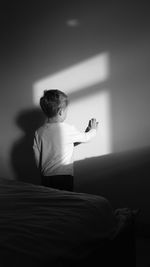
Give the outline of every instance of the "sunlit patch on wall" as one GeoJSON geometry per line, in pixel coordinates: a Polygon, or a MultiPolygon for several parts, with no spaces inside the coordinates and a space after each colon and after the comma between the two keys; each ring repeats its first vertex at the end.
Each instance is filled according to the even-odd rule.
{"type": "Polygon", "coordinates": [[[36,82],[33,87],[33,103],[38,106],[40,97],[42,96],[45,89],[52,89],[56,88],[61,90],[65,92],[69,96],[70,100],[70,104],[68,109],[68,113],[67,122],[75,125],[79,130],[84,131],[88,123],[89,119],[95,117],[99,122],[99,129],[96,138],[89,143],[76,147],[75,160],[79,160],[84,158],[98,156],[110,153],[111,151],[111,141],[110,112],[110,97],[109,88],[107,88],[107,82],[109,75],[109,57],[108,53],[102,53],[90,58],[86,60],[61,71],[57,73],[44,78],[36,82]]]}
{"type": "MultiPolygon", "coordinates": [[[[70,94],[71,93],[78,90],[85,89],[86,91],[86,88],[107,80],[108,76],[108,54],[106,53],[102,53],[84,61],[72,66],[57,73],[44,78],[34,83],[33,90],[33,100],[35,104],[38,104],[44,89],[57,88],[58,88],[70,94]]],[[[92,86],[91,88],[91,95],[92,93],[92,86]]]]}
{"type": "MultiPolygon", "coordinates": [[[[98,156],[111,153],[111,134],[110,107],[110,95],[109,90],[102,88],[102,90],[98,90],[97,94],[92,94],[87,97],[86,96],[86,91],[85,94],[85,98],[80,98],[76,101],[72,100],[70,105],[68,109],[68,115],[67,122],[72,123],[79,129],[82,131],[86,129],[89,119],[94,118],[96,118],[99,123],[99,125],[97,135],[91,142],[77,146],[75,149],[76,151],[74,157],[75,155],[75,160],[78,160],[91,157],[98,156]]],[[[98,89],[99,85],[97,85],[98,89]]]]}

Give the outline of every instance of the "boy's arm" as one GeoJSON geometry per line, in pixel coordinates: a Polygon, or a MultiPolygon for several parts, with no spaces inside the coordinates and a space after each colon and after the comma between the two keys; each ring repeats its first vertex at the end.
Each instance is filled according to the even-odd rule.
{"type": "Polygon", "coordinates": [[[84,133],[81,133],[76,130],[75,130],[73,138],[74,140],[74,146],[76,146],[82,143],[84,143],[88,142],[95,137],[97,129],[98,129],[98,122],[96,122],[96,119],[91,119],[89,122],[88,126],[85,131],[84,133]]]}

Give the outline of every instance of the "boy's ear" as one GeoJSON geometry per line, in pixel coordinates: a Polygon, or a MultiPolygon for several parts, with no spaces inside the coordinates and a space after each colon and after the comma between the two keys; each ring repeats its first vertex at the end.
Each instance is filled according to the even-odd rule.
{"type": "Polygon", "coordinates": [[[58,113],[61,117],[62,113],[62,109],[60,107],[58,110],[58,113]]]}

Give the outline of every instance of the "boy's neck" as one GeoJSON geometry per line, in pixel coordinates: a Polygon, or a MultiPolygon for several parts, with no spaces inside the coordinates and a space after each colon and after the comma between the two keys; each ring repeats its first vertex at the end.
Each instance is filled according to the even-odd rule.
{"type": "Polygon", "coordinates": [[[54,118],[48,118],[47,122],[50,123],[59,123],[64,122],[60,119],[62,118],[56,117],[52,117],[54,118]]]}

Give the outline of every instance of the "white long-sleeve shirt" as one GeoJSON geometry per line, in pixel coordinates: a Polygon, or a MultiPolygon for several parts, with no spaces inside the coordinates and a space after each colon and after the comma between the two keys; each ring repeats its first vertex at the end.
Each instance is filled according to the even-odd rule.
{"type": "Polygon", "coordinates": [[[33,148],[37,165],[40,170],[41,174],[45,176],[60,175],[73,175],[73,157],[74,143],[78,142],[83,143],[90,141],[96,134],[96,130],[92,129],[88,132],[80,132],[73,126],[63,122],[59,123],[46,123],[35,132],[33,148]]]}

